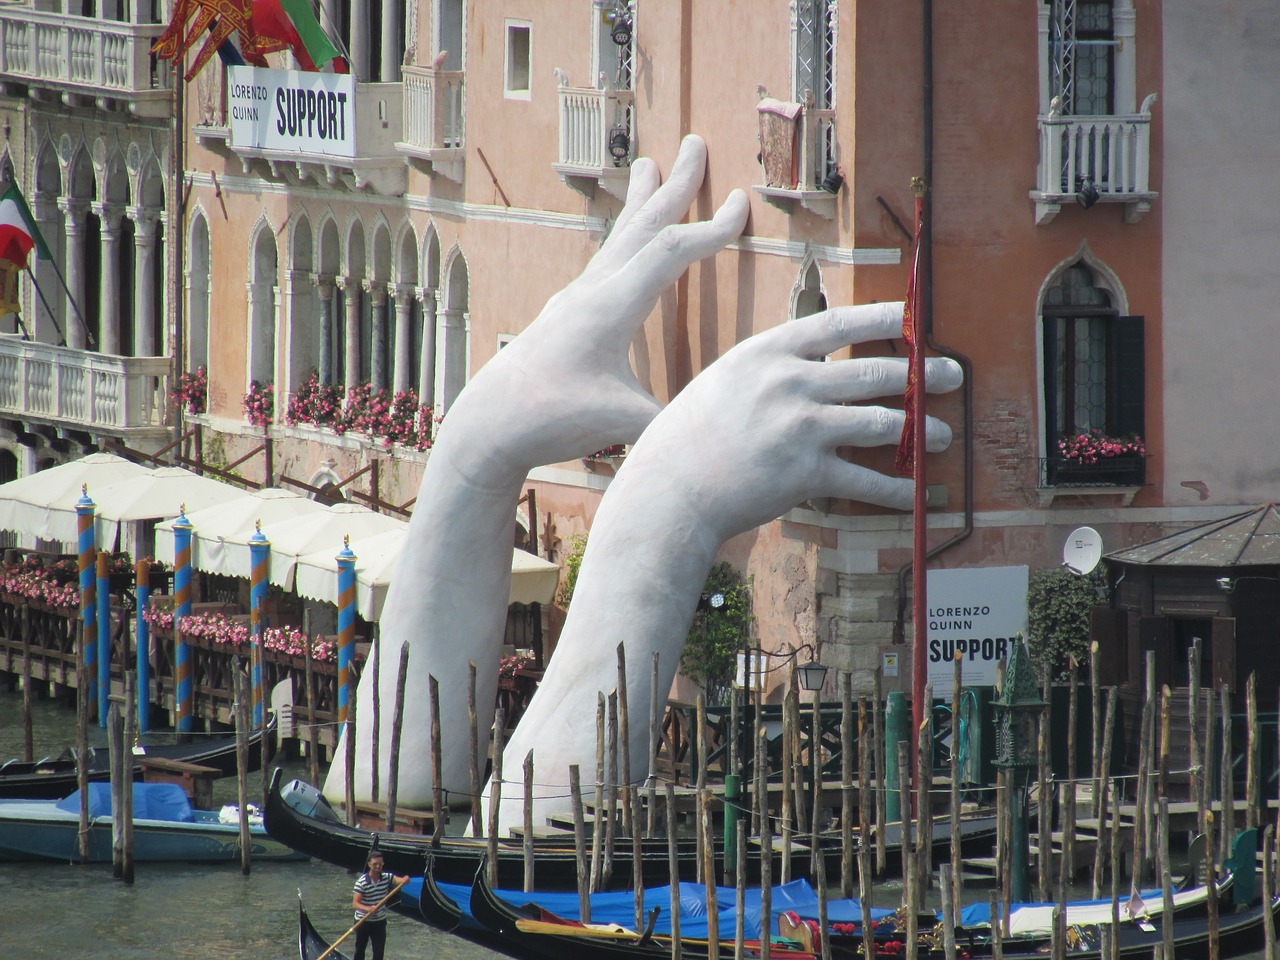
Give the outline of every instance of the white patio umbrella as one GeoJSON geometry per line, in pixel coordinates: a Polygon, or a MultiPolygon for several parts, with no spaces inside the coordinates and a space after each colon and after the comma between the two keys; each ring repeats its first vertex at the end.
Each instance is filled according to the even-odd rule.
{"type": "MultiPolygon", "coordinates": [[[[116,455],[100,452],[0,485],[0,529],[29,534],[44,539],[74,544],[79,537],[75,505],[82,495],[82,487],[87,486],[89,495],[96,503],[101,490],[122,480],[144,478],[154,471],[116,455]]],[[[104,518],[99,510],[97,525],[98,544],[103,545],[114,543],[118,526],[115,521],[104,518]]]]}
{"type": "MultiPolygon", "coordinates": [[[[405,536],[404,532],[389,532],[359,541],[353,540],[350,547],[356,555],[356,600],[358,613],[366,620],[378,620],[403,547],[405,536]]],[[[559,566],[516,548],[512,558],[512,577],[508,603],[550,603],[554,598],[559,578],[559,566]]],[[[333,603],[337,601],[337,555],[343,546],[340,538],[332,548],[318,551],[297,559],[294,590],[300,595],[333,603]]]]}
{"type": "MultiPolygon", "coordinates": [[[[256,522],[261,520],[266,531],[274,525],[304,514],[314,514],[325,510],[324,505],[297,494],[277,488],[266,488],[258,491],[242,493],[240,497],[215,506],[188,513],[187,517],[193,526],[192,549],[192,566],[199,571],[230,576],[248,577],[250,568],[248,539],[254,531],[256,522]]],[[[174,558],[173,521],[169,520],[156,526],[156,557],[170,563],[174,558]]]]}

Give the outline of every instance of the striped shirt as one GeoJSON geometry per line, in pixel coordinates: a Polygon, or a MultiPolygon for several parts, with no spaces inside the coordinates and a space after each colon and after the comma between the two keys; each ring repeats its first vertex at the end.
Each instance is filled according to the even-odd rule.
{"type": "MultiPolygon", "coordinates": [[[[392,885],[392,875],[384,872],[375,880],[367,872],[361,874],[355,883],[354,891],[361,896],[363,902],[370,905],[377,904],[389,895],[392,885]]],[[[387,911],[385,905],[373,911],[369,918],[370,922],[384,921],[387,917],[387,911]]],[[[355,910],[355,919],[359,921],[365,917],[367,911],[355,910]]]]}

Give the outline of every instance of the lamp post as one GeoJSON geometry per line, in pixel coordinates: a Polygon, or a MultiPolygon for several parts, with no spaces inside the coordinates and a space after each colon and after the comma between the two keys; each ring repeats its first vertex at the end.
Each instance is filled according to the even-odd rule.
{"type": "Polygon", "coordinates": [[[1029,836],[1027,828],[1027,798],[1030,772],[1037,764],[1036,717],[1045,705],[1039,694],[1036,679],[1024,641],[1018,640],[1013,643],[1006,667],[1004,684],[1000,696],[992,702],[997,715],[996,752],[995,765],[1009,771],[1011,814],[1011,900],[1024,903],[1030,899],[1029,872],[1029,836]]]}

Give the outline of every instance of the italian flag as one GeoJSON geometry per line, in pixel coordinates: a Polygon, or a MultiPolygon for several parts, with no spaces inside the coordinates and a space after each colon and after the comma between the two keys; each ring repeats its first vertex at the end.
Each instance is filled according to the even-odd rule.
{"type": "Polygon", "coordinates": [[[247,52],[262,54],[284,49],[291,49],[301,68],[315,73],[331,63],[335,73],[347,73],[347,65],[321,26],[309,0],[253,0],[250,25],[254,38],[245,45],[247,52]]]}
{"type": "Polygon", "coordinates": [[[37,226],[26,202],[16,184],[11,184],[0,197],[0,261],[6,261],[21,269],[26,269],[28,256],[34,247],[39,259],[52,260],[52,255],[37,226]]]}

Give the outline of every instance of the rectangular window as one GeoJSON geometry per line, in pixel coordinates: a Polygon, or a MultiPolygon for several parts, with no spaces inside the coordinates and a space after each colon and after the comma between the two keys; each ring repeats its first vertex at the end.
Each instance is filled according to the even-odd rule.
{"type": "Polygon", "coordinates": [[[531,55],[531,26],[530,22],[507,20],[506,26],[505,73],[505,94],[508,99],[528,99],[530,95],[531,55]]]}

